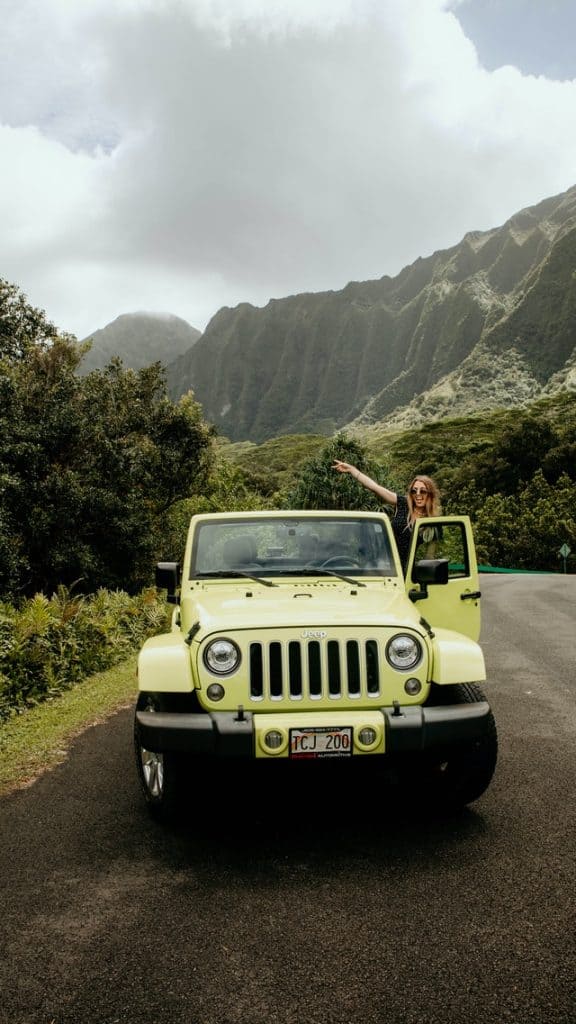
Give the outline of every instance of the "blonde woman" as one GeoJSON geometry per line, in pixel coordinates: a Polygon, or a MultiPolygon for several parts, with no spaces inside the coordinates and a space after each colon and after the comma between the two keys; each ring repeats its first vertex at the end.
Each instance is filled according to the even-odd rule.
{"type": "Polygon", "coordinates": [[[333,468],[342,473],[348,473],[363,486],[377,495],[387,504],[395,508],[392,525],[403,569],[405,570],[409,552],[413,525],[418,518],[441,515],[440,492],[433,478],[423,475],[416,476],[409,485],[406,496],[397,493],[379,484],[363,473],[356,467],[340,460],[335,460],[333,468]]]}

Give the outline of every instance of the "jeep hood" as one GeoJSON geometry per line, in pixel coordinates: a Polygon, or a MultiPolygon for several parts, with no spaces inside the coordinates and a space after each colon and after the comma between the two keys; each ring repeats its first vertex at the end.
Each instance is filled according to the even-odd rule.
{"type": "Polygon", "coordinates": [[[304,581],[299,586],[280,584],[274,588],[266,587],[256,581],[241,588],[219,584],[196,589],[193,594],[184,596],[181,603],[182,627],[185,632],[193,626],[201,627],[195,637],[221,631],[228,634],[247,629],[280,629],[305,627],[312,628],[331,626],[381,627],[386,626],[419,628],[420,614],[406,595],[403,580],[385,583],[380,580],[362,587],[334,581],[320,583],[304,581]]]}

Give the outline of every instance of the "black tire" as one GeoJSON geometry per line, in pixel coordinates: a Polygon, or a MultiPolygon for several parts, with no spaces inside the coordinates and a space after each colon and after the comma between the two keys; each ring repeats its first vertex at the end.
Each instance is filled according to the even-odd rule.
{"type": "Polygon", "coordinates": [[[172,820],[179,816],[182,806],[182,799],[184,776],[183,767],[178,756],[168,752],[160,753],[147,750],[142,744],[138,724],[135,717],[134,728],[134,743],[136,767],[140,784],[148,810],[155,819],[165,821],[172,820]]]}
{"type": "MultiPolygon", "coordinates": [[[[457,811],[476,800],[486,791],[493,777],[497,762],[498,744],[496,725],[492,712],[490,712],[481,735],[471,743],[446,746],[428,751],[424,754],[424,782],[425,798],[436,810],[457,811]]],[[[434,686],[428,704],[439,705],[483,702],[486,698],[478,684],[454,684],[456,685],[434,686]]]]}

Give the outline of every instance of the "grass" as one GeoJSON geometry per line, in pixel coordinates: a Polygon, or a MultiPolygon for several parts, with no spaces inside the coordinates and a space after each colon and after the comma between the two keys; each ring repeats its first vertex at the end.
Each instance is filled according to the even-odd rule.
{"type": "Polygon", "coordinates": [[[134,702],[137,690],[136,675],[136,655],[119,665],[90,677],[61,695],[11,718],[0,726],[0,796],[30,784],[43,773],[65,760],[71,741],[88,727],[100,723],[120,709],[129,706],[134,702]]]}

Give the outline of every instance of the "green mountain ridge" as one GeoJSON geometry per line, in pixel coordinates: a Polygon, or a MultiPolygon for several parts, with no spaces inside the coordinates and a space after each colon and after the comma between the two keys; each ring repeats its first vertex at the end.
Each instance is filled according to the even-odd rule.
{"type": "MultiPolygon", "coordinates": [[[[371,421],[378,420],[378,428],[404,429],[457,414],[464,415],[499,408],[522,406],[558,391],[576,389],[576,226],[560,236],[543,260],[537,264],[517,301],[493,326],[485,328],[476,346],[455,371],[443,377],[431,388],[419,395],[403,408],[394,410],[391,414],[378,417],[375,399],[370,405],[371,421]]],[[[370,425],[366,410],[349,428],[353,434],[370,425]]]]}
{"type": "Polygon", "coordinates": [[[574,318],[576,298],[576,187],[514,215],[501,227],[485,232],[469,232],[458,245],[417,260],[393,278],[351,283],[339,291],[303,294],[272,300],[262,309],[246,304],[219,310],[195,345],[168,366],[168,385],[174,399],[192,388],[208,419],[232,441],[248,440],[257,443],[276,436],[304,433],[331,434],[338,430],[402,429],[440,418],[523,404],[574,385],[574,318]]]}

